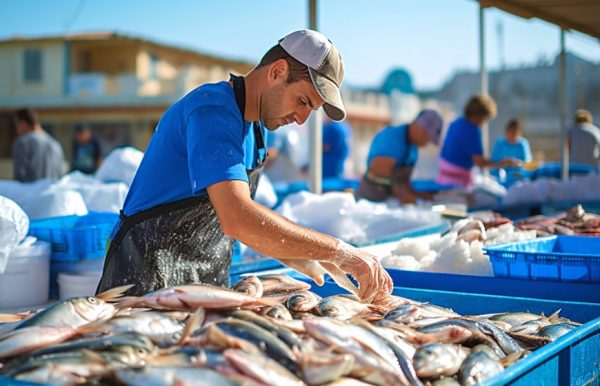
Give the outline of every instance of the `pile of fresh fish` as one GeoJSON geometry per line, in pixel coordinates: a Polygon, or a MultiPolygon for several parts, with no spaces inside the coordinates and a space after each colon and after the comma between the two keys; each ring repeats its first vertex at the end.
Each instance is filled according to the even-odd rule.
{"type": "Polygon", "coordinates": [[[554,217],[540,216],[535,216],[521,221],[517,224],[517,228],[523,230],[532,230],[536,232],[538,237],[554,235],[554,234],[591,236],[600,236],[600,216],[593,214],[586,213],[580,204],[568,210],[565,214],[554,217]]]}
{"type": "Polygon", "coordinates": [[[310,285],[281,274],[248,276],[229,289],[202,284],[166,288],[138,297],[121,297],[129,287],[116,288],[95,297],[74,298],[57,303],[37,312],[1,315],[0,336],[0,375],[27,382],[68,385],[76,384],[163,385],[305,385],[472,385],[495,375],[533,350],[573,330],[578,324],[558,316],[558,312],[548,317],[524,312],[473,316],[462,316],[449,309],[392,296],[386,306],[359,303],[353,295],[336,295],[323,298],[310,291],[310,285]]]}
{"type": "Polygon", "coordinates": [[[517,230],[507,218],[495,218],[485,223],[476,219],[467,219],[456,222],[448,233],[435,239],[422,240],[413,238],[405,238],[400,241],[390,255],[382,257],[381,262],[384,267],[397,269],[488,276],[493,276],[493,270],[488,256],[483,253],[483,246],[527,240],[536,237],[536,231],[517,230]]]}

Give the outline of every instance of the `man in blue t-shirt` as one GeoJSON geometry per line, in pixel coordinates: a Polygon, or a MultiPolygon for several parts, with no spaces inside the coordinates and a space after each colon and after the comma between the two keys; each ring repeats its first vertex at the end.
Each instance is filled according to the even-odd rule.
{"type": "Polygon", "coordinates": [[[404,203],[415,203],[417,196],[411,185],[410,178],[418,156],[418,148],[426,145],[430,142],[434,144],[438,143],[443,124],[440,114],[433,110],[428,109],[420,112],[416,119],[410,124],[405,124],[397,126],[389,126],[377,133],[372,142],[367,159],[367,170],[359,185],[358,197],[380,202],[389,198],[395,198],[404,203]]]}
{"type": "Polygon", "coordinates": [[[351,129],[349,125],[345,122],[338,122],[331,120],[327,120],[323,126],[323,147],[322,178],[342,178],[344,174],[344,165],[349,153],[351,129]]]}
{"type": "Polygon", "coordinates": [[[506,126],[505,136],[496,138],[491,157],[492,162],[499,162],[507,158],[519,160],[526,163],[531,161],[532,159],[531,151],[528,140],[522,136],[522,126],[519,120],[515,119],[511,119],[506,126]]]}
{"type": "Polygon", "coordinates": [[[266,129],[273,130],[291,122],[304,123],[312,111],[322,106],[326,114],[335,120],[344,120],[345,112],[339,89],[344,72],[342,59],[334,45],[322,34],[307,29],[288,34],[265,54],[258,65],[244,77],[232,76],[230,80],[198,87],[171,106],[161,118],[130,188],[121,216],[108,250],[98,293],[117,286],[135,284],[127,293],[131,295],[141,295],[160,288],[201,282],[224,286],[228,285],[233,243],[236,239],[262,254],[272,257],[322,283],[326,271],[349,286],[345,273],[353,275],[360,285],[356,292],[363,302],[388,303],[393,282],[375,257],[348,245],[334,238],[294,224],[253,200],[266,151],[264,138],[266,129]]]}

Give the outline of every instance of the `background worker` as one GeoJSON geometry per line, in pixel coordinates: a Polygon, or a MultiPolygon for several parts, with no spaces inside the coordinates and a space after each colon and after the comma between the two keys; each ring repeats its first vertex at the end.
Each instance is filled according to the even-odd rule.
{"type": "Polygon", "coordinates": [[[410,178],[418,156],[418,148],[427,145],[430,141],[434,144],[438,143],[443,125],[443,121],[439,113],[429,109],[421,111],[413,123],[394,126],[389,126],[378,132],[372,141],[367,159],[367,170],[359,185],[358,197],[368,199],[372,201],[381,201],[394,197],[403,203],[416,203],[417,194],[411,186],[410,178]]]}
{"type": "Polygon", "coordinates": [[[44,178],[56,180],[62,178],[64,171],[64,153],[60,144],[42,128],[37,112],[30,108],[24,108],[17,111],[15,115],[15,124],[18,137],[14,142],[12,150],[14,167],[14,179],[21,182],[31,182],[44,178]]]}
{"type": "Polygon", "coordinates": [[[473,182],[473,166],[483,167],[497,167],[516,166],[520,165],[520,161],[512,158],[505,158],[497,163],[483,156],[483,148],[481,126],[496,116],[496,102],[488,95],[475,95],[469,99],[464,110],[464,115],[456,119],[449,125],[440,154],[439,172],[435,182],[442,185],[453,185],[459,187],[470,187],[473,182]]]}

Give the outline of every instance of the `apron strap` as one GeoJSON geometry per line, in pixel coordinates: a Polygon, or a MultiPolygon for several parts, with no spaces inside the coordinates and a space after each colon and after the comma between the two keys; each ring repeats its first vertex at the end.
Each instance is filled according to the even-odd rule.
{"type": "MultiPolygon", "coordinates": [[[[245,82],[243,77],[230,74],[230,81],[232,82],[238,108],[242,116],[242,120],[245,121],[245,105],[246,99],[245,82]]],[[[257,161],[257,167],[261,167],[266,162],[268,155],[264,140],[263,132],[259,121],[252,122],[255,140],[258,154],[257,161]]]]}

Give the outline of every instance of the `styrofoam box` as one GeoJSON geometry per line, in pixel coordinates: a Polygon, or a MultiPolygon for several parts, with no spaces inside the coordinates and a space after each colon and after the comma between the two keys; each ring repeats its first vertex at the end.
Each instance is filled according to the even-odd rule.
{"type": "Polygon", "coordinates": [[[83,296],[94,296],[103,271],[83,271],[85,272],[63,273],[58,274],[59,297],[61,300],[83,296]]]}
{"type": "Polygon", "coordinates": [[[10,255],[6,269],[4,273],[0,275],[0,309],[4,309],[26,307],[47,304],[49,296],[48,290],[49,278],[49,266],[51,249],[49,243],[37,240],[34,244],[15,248],[10,255]]]}

